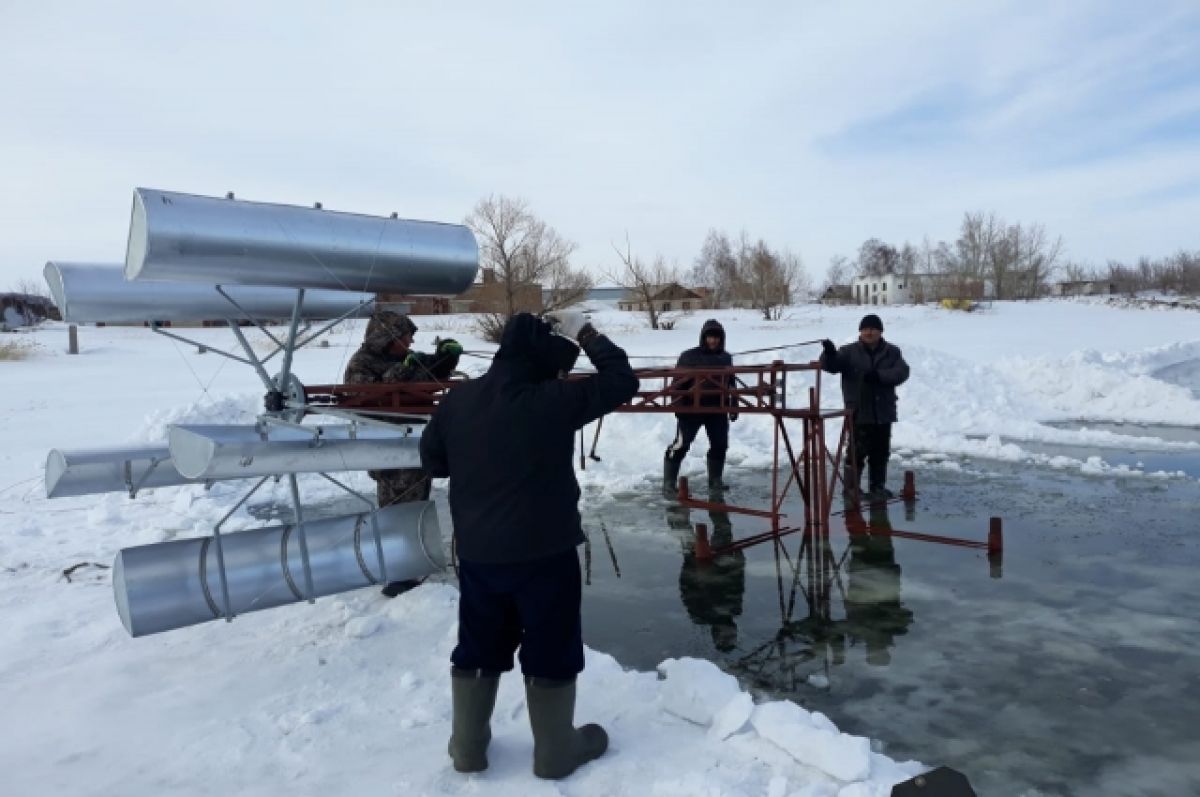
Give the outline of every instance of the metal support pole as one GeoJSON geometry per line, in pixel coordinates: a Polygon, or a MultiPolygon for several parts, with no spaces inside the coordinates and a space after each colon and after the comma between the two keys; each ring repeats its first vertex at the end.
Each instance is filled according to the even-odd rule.
{"type": "Polygon", "coordinates": [[[166,337],[200,348],[206,348],[216,354],[241,363],[249,365],[254,365],[251,361],[218,349],[209,348],[206,345],[179,335],[165,331],[156,323],[150,327],[153,332],[166,337]]]}
{"type": "Polygon", "coordinates": [[[305,598],[310,604],[315,602],[311,565],[302,515],[302,508],[300,503],[297,478],[295,474],[289,474],[289,482],[294,511],[296,528],[298,535],[305,580],[305,598]]]}
{"type": "Polygon", "coordinates": [[[221,285],[215,285],[215,291],[242,313],[244,317],[252,323],[278,346],[282,346],[282,343],[255,318],[240,304],[227,293],[225,291],[221,285]]]}
{"type": "Polygon", "coordinates": [[[249,343],[242,332],[238,324],[234,320],[226,318],[226,323],[230,328],[241,347],[248,357],[248,361],[256,371],[260,379],[264,384],[268,391],[274,390],[275,386],[270,377],[253,351],[249,343]]]}
{"type": "Polygon", "coordinates": [[[295,349],[296,339],[301,316],[305,289],[299,288],[297,292],[284,353],[284,357],[279,378],[278,390],[284,390],[288,383],[291,372],[292,361],[295,349]]]}
{"type": "Polygon", "coordinates": [[[78,341],[78,332],[77,325],[71,324],[68,329],[68,354],[75,355],[79,354],[78,341]]]}

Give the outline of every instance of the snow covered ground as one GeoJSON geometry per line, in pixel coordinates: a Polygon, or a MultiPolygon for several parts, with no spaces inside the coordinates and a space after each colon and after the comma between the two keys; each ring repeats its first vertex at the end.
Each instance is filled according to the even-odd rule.
{"type": "MultiPolygon", "coordinates": [[[[249,421],[260,406],[262,390],[250,369],[136,328],[80,329],[82,355],[67,357],[65,326],[49,325],[21,338],[34,344],[28,358],[0,364],[0,610],[0,762],[5,794],[324,793],[657,794],[881,795],[922,767],[876,755],[865,739],[842,735],[828,719],[785,702],[758,702],[706,661],[666,661],[657,673],[627,671],[603,652],[591,651],[580,688],[579,719],[604,723],[614,741],[610,753],[561,784],[538,783],[528,771],[531,746],[519,677],[505,678],[493,724],[492,768],[480,777],[455,775],[444,752],[449,723],[448,656],[454,637],[456,592],[448,583],[430,583],[391,602],[369,590],[135,640],[128,638],[116,617],[106,569],[84,566],[65,579],[63,569],[82,562],[109,564],[119,547],[206,533],[240,495],[237,483],[154,490],[131,501],[121,494],[46,501],[41,474],[47,450],[160,440],[168,423],[249,421]]],[[[926,307],[880,308],[886,338],[902,347],[914,373],[903,389],[894,440],[897,458],[943,469],[1002,460],[1108,479],[1185,480],[1182,472],[1146,471],[1106,455],[1124,449],[1196,454],[1200,443],[1142,432],[1135,439],[1106,429],[1064,428],[1048,421],[1200,425],[1200,312],[1066,301],[998,304],[970,315],[926,307]],[[1057,446],[1092,451],[1084,457],[1045,453],[1057,446]]],[[[599,446],[604,459],[580,474],[587,503],[621,491],[651,489],[674,424],[668,416],[616,415],[606,419],[599,446]]],[[[819,348],[787,344],[828,336],[841,343],[852,340],[863,308],[804,306],[771,323],[745,310],[713,313],[726,325],[730,351],[778,347],[737,362],[809,361],[819,348]]],[[[644,364],[672,363],[680,350],[694,344],[705,313],[681,317],[674,331],[649,331],[641,317],[597,306],[596,324],[644,364]]],[[[331,345],[298,354],[296,372],[306,383],[335,383],[361,335],[361,324],[345,324],[326,337],[331,345]]],[[[743,470],[767,467],[771,454],[771,428],[764,418],[743,417],[734,428],[729,463],[743,470]]],[[[451,334],[475,352],[490,348],[473,335],[466,315],[419,318],[418,348],[451,334]]],[[[232,348],[229,332],[204,328],[187,333],[215,347],[232,348]]],[[[303,479],[306,500],[331,500],[335,488],[317,479],[303,479]]],[[[685,464],[685,471],[702,469],[703,441],[685,464]]],[[[824,403],[840,406],[836,382],[826,382],[824,403]]],[[[464,370],[481,372],[487,360],[468,357],[464,370]]],[[[242,512],[233,527],[263,525],[242,512]]]]}

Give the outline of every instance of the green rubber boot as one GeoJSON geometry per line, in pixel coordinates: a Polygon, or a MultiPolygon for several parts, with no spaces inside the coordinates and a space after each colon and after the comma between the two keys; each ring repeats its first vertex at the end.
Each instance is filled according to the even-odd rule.
{"type": "Polygon", "coordinates": [[[580,728],[574,728],[574,711],[576,699],[575,679],[564,681],[526,677],[527,706],[534,738],[533,772],[539,778],[558,779],[567,777],[583,764],[600,757],[608,748],[608,735],[600,725],[588,724],[580,728]]]}
{"type": "Polygon", "coordinates": [[[452,734],[447,748],[456,771],[466,773],[484,771],[488,766],[486,751],[491,738],[490,719],[494,707],[500,679],[498,674],[483,671],[452,668],[452,703],[453,709],[452,734]]]}

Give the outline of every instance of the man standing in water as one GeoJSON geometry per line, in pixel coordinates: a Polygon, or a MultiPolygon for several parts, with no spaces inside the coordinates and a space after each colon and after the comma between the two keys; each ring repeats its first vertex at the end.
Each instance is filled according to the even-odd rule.
{"type": "Polygon", "coordinates": [[[897,398],[895,388],[909,379],[909,368],[899,348],[882,339],[883,325],[878,315],[868,314],[860,321],[859,340],[837,349],[829,338],[822,341],[823,351],[820,360],[823,371],[840,375],[845,408],[853,411],[853,439],[854,461],[847,460],[844,472],[844,495],[856,497],[861,488],[861,473],[865,463],[869,469],[869,484],[868,501],[890,498],[893,494],[886,486],[892,424],[897,420],[897,398]]]}

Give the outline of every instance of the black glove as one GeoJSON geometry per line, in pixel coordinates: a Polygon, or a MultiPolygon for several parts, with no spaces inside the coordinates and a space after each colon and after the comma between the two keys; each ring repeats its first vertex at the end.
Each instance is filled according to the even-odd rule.
{"type": "Polygon", "coordinates": [[[863,381],[872,384],[878,384],[880,381],[880,376],[877,370],[869,370],[863,376],[863,381]]]}
{"type": "Polygon", "coordinates": [[[828,358],[836,356],[837,350],[832,341],[828,339],[823,339],[821,343],[823,350],[823,354],[828,358]]]}
{"type": "Polygon", "coordinates": [[[739,414],[737,413],[729,413],[729,420],[730,422],[734,422],[738,420],[739,414]]]}

